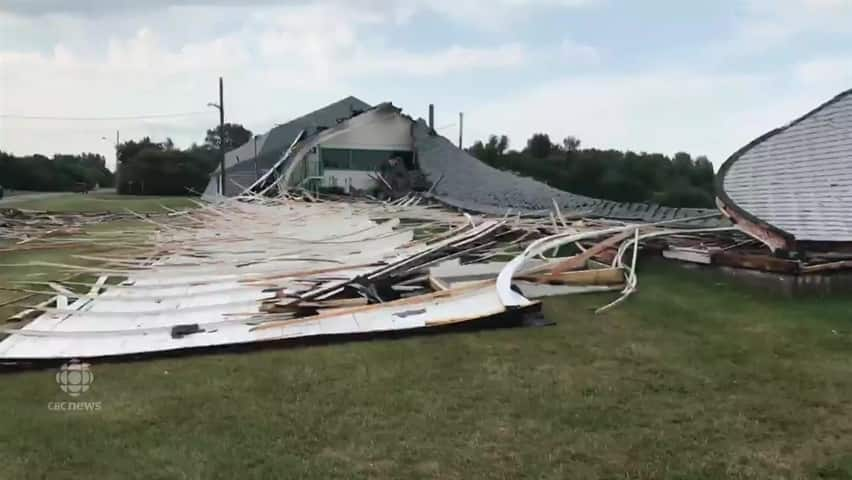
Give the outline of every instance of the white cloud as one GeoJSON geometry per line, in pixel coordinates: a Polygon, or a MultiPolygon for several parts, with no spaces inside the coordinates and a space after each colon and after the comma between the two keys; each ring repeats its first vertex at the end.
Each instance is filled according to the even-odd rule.
{"type": "Polygon", "coordinates": [[[246,46],[240,38],[235,36],[222,37],[196,43],[189,43],[173,50],[164,46],[158,33],[147,27],[142,27],[130,39],[111,38],[108,43],[106,59],[104,62],[92,62],[96,66],[107,69],[130,71],[151,71],[158,76],[203,70],[208,71],[237,68],[244,66],[249,62],[246,46]]]}
{"type": "Polygon", "coordinates": [[[569,135],[579,137],[585,146],[624,149],[672,154],[679,150],[708,155],[717,166],[737,149],[767,131],[791,121],[837,93],[831,85],[822,82],[809,85],[798,84],[787,87],[780,86],[779,80],[787,75],[785,71],[756,75],[731,75],[681,70],[653,71],[563,78],[530,91],[507,96],[491,105],[469,112],[466,118],[466,128],[473,133],[467,138],[470,143],[491,133],[508,134],[514,146],[520,146],[534,132],[547,132],[555,142],[569,135]]]}
{"type": "Polygon", "coordinates": [[[414,11],[427,10],[434,12],[462,23],[467,26],[472,27],[499,29],[526,19],[532,12],[545,7],[550,8],[573,9],[601,4],[601,0],[388,0],[391,4],[414,11]]]}
{"type": "Polygon", "coordinates": [[[454,72],[477,69],[514,67],[523,64],[525,56],[523,48],[517,44],[507,44],[488,48],[469,48],[455,45],[435,52],[424,54],[414,54],[401,50],[390,50],[375,52],[360,51],[351,61],[345,64],[351,73],[364,75],[371,74],[391,73],[398,76],[439,76],[454,72]]]}
{"type": "Polygon", "coordinates": [[[601,60],[601,55],[597,48],[590,45],[578,43],[570,39],[564,39],[560,47],[560,53],[562,57],[570,62],[584,64],[598,64],[601,60]]]}
{"type": "Polygon", "coordinates": [[[724,41],[713,47],[715,54],[723,56],[744,56],[760,54],[777,47],[785,46],[804,35],[814,33],[852,33],[852,1],[846,0],[748,0],[733,33],[724,41]]]}
{"type": "Polygon", "coordinates": [[[813,85],[825,84],[834,85],[838,90],[848,88],[852,85],[852,56],[846,57],[826,57],[814,59],[798,64],[795,69],[796,78],[802,83],[813,85]]]}
{"type": "MultiPolygon", "coordinates": [[[[625,71],[603,63],[616,53],[573,41],[570,36],[549,46],[526,46],[513,35],[501,35],[505,42],[487,43],[452,41],[411,50],[387,34],[387,26],[407,28],[425,12],[469,26],[503,29],[538,13],[592,6],[602,0],[328,0],[309,3],[299,1],[247,0],[250,10],[236,0],[153,1],[96,0],[40,3],[23,0],[2,5],[0,18],[9,34],[0,48],[0,111],[6,113],[79,116],[121,115],[205,110],[207,102],[216,100],[216,77],[225,76],[227,116],[259,131],[349,94],[378,96],[370,100],[386,100],[384,87],[424,78],[435,84],[459,78],[496,87],[507,81],[489,70],[502,69],[515,75],[530,66],[548,64],[547,81],[534,88],[503,86],[501,97],[485,107],[461,91],[443,98],[423,98],[419,92],[404,95],[407,111],[434,101],[466,110],[466,137],[471,141],[491,133],[508,133],[517,145],[538,129],[548,131],[554,139],[576,134],[587,145],[672,153],[676,148],[710,156],[717,165],[736,149],[763,132],[787,122],[849,86],[852,66],[849,55],[808,57],[796,65],[755,69],[761,74],[729,74],[701,70],[704,58],[682,62],[678,67],[625,71]],[[23,39],[39,39],[43,36],[61,39],[48,45],[27,45],[23,39]],[[574,69],[571,65],[600,66],[593,69],[574,69]]],[[[0,119],[0,145],[17,153],[96,150],[111,157],[111,145],[99,139],[121,128],[123,137],[172,136],[180,146],[203,139],[203,131],[217,121],[215,110],[206,115],[154,121],[34,122],[0,119]]],[[[852,0],[749,0],[724,55],[766,51],[788,43],[807,32],[852,32],[852,0]]]]}
{"type": "MultiPolygon", "coordinates": [[[[513,43],[489,46],[449,45],[416,52],[405,49],[384,38],[377,27],[394,20],[395,12],[362,11],[344,4],[323,3],[270,8],[244,17],[224,31],[213,33],[217,15],[195,16],[194,29],[201,30],[200,22],[210,22],[207,35],[186,41],[176,41],[173,34],[158,27],[170,21],[172,12],[139,16],[135,29],[124,35],[104,31],[102,19],[73,18],[68,29],[88,32],[88,42],[58,43],[46,51],[0,51],[0,112],[17,114],[84,117],[166,113],[207,110],[206,104],[216,99],[216,78],[224,75],[226,87],[226,114],[259,131],[323,104],[355,92],[350,86],[355,80],[430,77],[481,69],[512,68],[522,65],[526,54],[521,46],[513,43]]],[[[110,155],[111,147],[99,139],[120,127],[123,137],[149,135],[160,138],[169,134],[180,146],[203,139],[204,129],[215,123],[216,113],[211,109],[209,115],[152,121],[53,122],[0,119],[0,146],[17,153],[95,150],[110,155]]],[[[16,17],[15,28],[20,32],[39,32],[44,18],[16,17]]],[[[65,24],[60,18],[51,18],[50,23],[60,30],[65,24]]]]}
{"type": "Polygon", "coordinates": [[[0,6],[0,10],[17,15],[38,16],[57,14],[81,15],[90,17],[117,14],[136,14],[140,12],[161,11],[172,8],[188,7],[200,7],[208,10],[220,7],[251,7],[254,11],[271,7],[333,6],[346,9],[345,13],[362,12],[381,12],[400,22],[419,12],[428,11],[471,25],[485,26],[489,23],[505,24],[506,21],[517,20],[533,9],[544,7],[567,9],[583,7],[599,3],[603,0],[311,0],[145,0],[82,0],[78,1],[56,0],[5,0],[5,5],[0,6]]]}

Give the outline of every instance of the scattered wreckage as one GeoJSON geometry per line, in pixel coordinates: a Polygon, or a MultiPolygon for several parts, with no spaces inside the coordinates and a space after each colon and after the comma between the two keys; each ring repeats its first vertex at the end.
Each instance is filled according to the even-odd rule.
{"type": "MultiPolygon", "coordinates": [[[[198,208],[145,219],[154,228],[140,245],[146,248],[121,255],[78,256],[81,260],[98,261],[100,266],[51,265],[93,281],[17,281],[16,288],[32,294],[50,294],[50,299],[20,312],[15,319],[30,321],[20,328],[6,328],[0,346],[0,360],[13,361],[120,356],[320,336],[408,330],[457,324],[535,308],[545,296],[597,292],[621,292],[621,300],[636,289],[636,242],[654,236],[703,236],[709,229],[668,228],[667,223],[637,224],[589,219],[567,220],[557,209],[549,219],[524,217],[508,212],[502,216],[473,216],[410,196],[394,202],[326,201],[282,195],[273,198],[251,195],[202,204],[198,208]]],[[[27,243],[48,245],[67,239],[40,235],[27,243]]],[[[116,242],[102,236],[100,242],[116,242]]]]}
{"type": "Polygon", "coordinates": [[[198,208],[151,217],[137,215],[151,230],[93,234],[80,227],[116,219],[107,215],[31,218],[27,212],[0,212],[0,235],[15,242],[11,249],[55,248],[84,243],[116,247],[112,254],[76,256],[99,266],[50,264],[68,274],[60,280],[15,282],[15,289],[34,298],[49,298],[13,316],[24,326],[4,329],[5,337],[0,343],[0,361],[7,362],[124,356],[316,337],[437,328],[492,318],[508,318],[537,307],[544,296],[616,291],[620,295],[597,310],[611,309],[637,290],[640,249],[672,260],[774,274],[823,284],[822,274],[852,270],[851,164],[852,91],[842,94],[788,126],[770,132],[740,150],[723,165],[717,177],[718,210],[669,208],[648,204],[627,204],[581,196],[489,167],[453,145],[422,120],[415,121],[388,103],[372,107],[351,97],[277,127],[250,144],[226,155],[227,181],[216,171],[198,208]],[[336,182],[339,175],[351,190],[359,181],[383,188],[391,199],[317,197],[317,185],[336,182]]]}

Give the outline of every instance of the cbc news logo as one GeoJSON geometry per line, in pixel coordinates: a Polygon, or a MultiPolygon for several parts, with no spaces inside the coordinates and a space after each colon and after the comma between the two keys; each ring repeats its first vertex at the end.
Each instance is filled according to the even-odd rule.
{"type": "Polygon", "coordinates": [[[62,391],[73,397],[77,397],[88,390],[94,381],[94,374],[89,363],[84,363],[77,359],[73,359],[62,365],[60,369],[56,374],[55,378],[62,391]]]}

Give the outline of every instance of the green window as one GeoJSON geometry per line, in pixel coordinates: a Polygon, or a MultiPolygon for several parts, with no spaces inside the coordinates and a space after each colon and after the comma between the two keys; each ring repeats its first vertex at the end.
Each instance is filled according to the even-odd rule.
{"type": "Polygon", "coordinates": [[[350,154],[348,150],[340,149],[322,149],[321,156],[323,167],[331,169],[349,169],[349,162],[350,154]]]}
{"type": "Polygon", "coordinates": [[[407,151],[377,150],[321,148],[320,152],[322,165],[324,169],[341,169],[371,171],[377,170],[391,158],[401,158],[408,169],[414,169],[413,152],[407,151]]]}

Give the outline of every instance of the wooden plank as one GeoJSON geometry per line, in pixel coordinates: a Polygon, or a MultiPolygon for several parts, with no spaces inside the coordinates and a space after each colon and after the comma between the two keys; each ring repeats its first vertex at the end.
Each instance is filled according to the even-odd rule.
{"type": "Polygon", "coordinates": [[[624,273],[622,269],[618,268],[587,270],[566,272],[554,275],[541,274],[525,275],[519,275],[513,278],[520,280],[537,283],[556,285],[619,285],[624,283],[624,273]]]}
{"type": "Polygon", "coordinates": [[[719,251],[721,252],[714,252],[711,256],[711,260],[714,265],[718,265],[780,273],[797,274],[800,272],[801,266],[800,262],[792,260],[783,259],[766,255],[757,255],[741,254],[719,251]]]}
{"type": "Polygon", "coordinates": [[[711,256],[709,251],[686,248],[671,247],[662,251],[662,255],[664,258],[689,262],[703,264],[711,264],[711,256]]]}
{"type": "Polygon", "coordinates": [[[436,291],[442,291],[449,290],[449,286],[438,278],[430,275],[429,280],[430,286],[436,291]]]}
{"type": "Polygon", "coordinates": [[[801,269],[801,273],[806,274],[819,273],[852,269],[852,261],[847,260],[843,261],[832,262],[814,265],[804,266],[801,269]]]}

